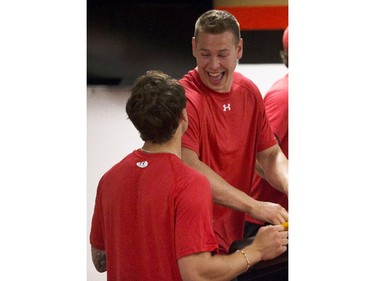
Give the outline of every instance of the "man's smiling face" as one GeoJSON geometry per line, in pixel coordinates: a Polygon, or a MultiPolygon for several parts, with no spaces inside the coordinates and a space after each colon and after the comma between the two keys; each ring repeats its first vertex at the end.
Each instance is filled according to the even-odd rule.
{"type": "Polygon", "coordinates": [[[200,33],[197,38],[193,37],[192,44],[193,54],[196,59],[199,75],[205,85],[216,92],[222,93],[226,93],[230,91],[233,78],[233,73],[236,67],[238,61],[242,56],[243,45],[242,44],[242,39],[236,44],[235,44],[232,32],[227,31],[219,34],[200,33]]]}

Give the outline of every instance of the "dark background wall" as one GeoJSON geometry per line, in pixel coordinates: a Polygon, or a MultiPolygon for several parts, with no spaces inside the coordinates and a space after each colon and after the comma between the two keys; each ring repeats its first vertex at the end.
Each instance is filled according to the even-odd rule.
{"type": "MultiPolygon", "coordinates": [[[[181,77],[186,72],[195,67],[195,60],[191,53],[191,39],[193,35],[195,20],[205,11],[214,7],[212,1],[202,0],[160,0],[156,1],[148,0],[88,0],[87,5],[87,85],[99,84],[132,85],[134,79],[149,69],[160,69],[177,78],[181,77]]],[[[281,45],[282,30],[245,30],[241,31],[244,41],[244,55],[239,63],[280,63],[279,52],[281,45]]]]}

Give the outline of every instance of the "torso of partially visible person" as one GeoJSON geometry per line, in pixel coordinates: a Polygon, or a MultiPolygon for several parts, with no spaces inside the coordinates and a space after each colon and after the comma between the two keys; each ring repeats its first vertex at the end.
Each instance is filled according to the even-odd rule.
{"type": "MultiPolygon", "coordinates": [[[[264,102],[268,119],[269,119],[271,127],[282,151],[288,159],[288,80],[288,73],[286,75],[274,83],[264,97],[264,102]]],[[[284,207],[288,211],[288,196],[272,187],[268,182],[255,173],[254,178],[253,186],[250,193],[250,196],[259,201],[267,201],[277,203],[284,207]]],[[[253,223],[261,225],[265,223],[263,222],[247,216],[247,220],[253,223]]]]}

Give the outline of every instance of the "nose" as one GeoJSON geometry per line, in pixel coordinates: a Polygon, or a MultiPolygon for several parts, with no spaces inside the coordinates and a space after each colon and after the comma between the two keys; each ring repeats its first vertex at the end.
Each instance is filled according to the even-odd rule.
{"type": "Polygon", "coordinates": [[[216,56],[211,56],[209,61],[209,65],[211,69],[216,69],[220,67],[220,62],[218,57],[216,56]]]}

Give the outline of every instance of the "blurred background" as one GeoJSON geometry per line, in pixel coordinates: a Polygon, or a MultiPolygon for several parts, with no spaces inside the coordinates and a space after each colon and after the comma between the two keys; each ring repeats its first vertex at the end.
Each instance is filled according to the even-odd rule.
{"type": "Polygon", "coordinates": [[[220,0],[214,1],[198,0],[88,0],[87,5],[87,85],[131,85],[135,79],[149,69],[160,69],[178,79],[189,70],[195,67],[195,61],[191,53],[191,39],[193,35],[195,21],[206,10],[214,8],[227,10],[236,16],[240,23],[242,36],[244,40],[244,54],[239,64],[267,64],[280,63],[279,52],[282,48],[281,39],[283,31],[288,24],[288,2],[284,0],[220,0]]]}

